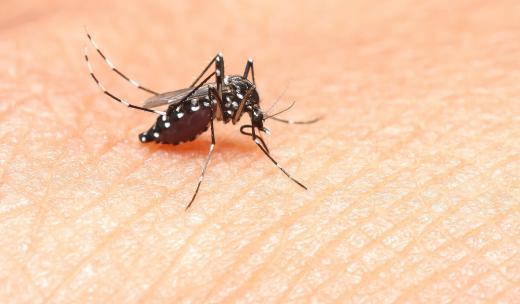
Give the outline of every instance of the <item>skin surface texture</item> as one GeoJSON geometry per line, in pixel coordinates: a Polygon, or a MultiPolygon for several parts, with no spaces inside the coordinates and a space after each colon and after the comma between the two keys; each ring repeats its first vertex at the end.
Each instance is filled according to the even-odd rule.
{"type": "MultiPolygon", "coordinates": [[[[0,4],[0,303],[435,303],[518,303],[520,294],[520,2],[516,0],[363,1],[152,1],[6,1],[0,4]],[[223,51],[227,74],[241,74],[249,57],[254,58],[257,87],[265,110],[285,91],[275,109],[281,110],[295,100],[295,107],[279,117],[301,120],[324,116],[316,125],[285,125],[271,120],[265,123],[273,135],[264,136],[274,158],[310,190],[304,191],[283,175],[236,125],[215,123],[216,147],[197,198],[187,213],[184,209],[192,195],[211,141],[208,131],[190,143],[174,146],[140,143],[137,136],[155,123],[156,115],[128,109],[106,97],[91,80],[82,55],[86,44],[85,25],[115,66],[145,86],[161,92],[187,87],[217,52],[223,51]]],[[[90,47],[89,54],[98,77],[112,92],[140,106],[149,96],[114,74],[90,47]]],[[[250,123],[245,115],[239,124],[250,123]]]]}

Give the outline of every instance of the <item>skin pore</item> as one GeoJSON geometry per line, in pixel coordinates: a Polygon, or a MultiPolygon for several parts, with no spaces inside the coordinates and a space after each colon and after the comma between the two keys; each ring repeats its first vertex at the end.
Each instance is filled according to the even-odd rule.
{"type": "MultiPolygon", "coordinates": [[[[520,297],[520,80],[519,1],[322,1],[313,5],[266,1],[252,3],[219,1],[159,1],[152,3],[42,1],[3,2],[0,28],[0,303],[78,303],[281,302],[512,302],[520,297]],[[108,98],[92,82],[82,57],[85,44],[84,24],[115,65],[143,85],[161,92],[185,88],[219,50],[225,53],[226,74],[241,74],[248,58],[254,57],[256,81],[264,110],[287,88],[276,109],[280,110],[296,100],[294,108],[279,117],[301,120],[324,116],[316,125],[289,125],[267,120],[272,135],[264,137],[274,158],[310,190],[303,190],[282,174],[238,127],[249,122],[245,115],[238,125],[215,123],[216,147],[197,198],[187,213],[184,209],[191,197],[211,140],[208,131],[191,143],[175,146],[140,143],[137,136],[155,121],[155,115],[128,109],[108,98]]],[[[100,81],[114,93],[140,106],[148,96],[120,78],[90,48],[90,56],[100,81]]]]}

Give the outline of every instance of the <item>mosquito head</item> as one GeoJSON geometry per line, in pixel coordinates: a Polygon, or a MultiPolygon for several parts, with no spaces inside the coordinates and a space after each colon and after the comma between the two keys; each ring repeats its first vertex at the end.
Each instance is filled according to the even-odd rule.
{"type": "Polygon", "coordinates": [[[251,114],[252,125],[257,128],[260,129],[264,128],[263,127],[264,118],[264,114],[260,108],[260,107],[256,106],[258,107],[253,107],[251,114]]]}
{"type": "Polygon", "coordinates": [[[267,134],[270,134],[270,131],[263,124],[266,119],[265,117],[265,113],[261,110],[259,106],[254,106],[256,107],[253,107],[250,113],[251,116],[252,126],[257,129],[267,134]]]}

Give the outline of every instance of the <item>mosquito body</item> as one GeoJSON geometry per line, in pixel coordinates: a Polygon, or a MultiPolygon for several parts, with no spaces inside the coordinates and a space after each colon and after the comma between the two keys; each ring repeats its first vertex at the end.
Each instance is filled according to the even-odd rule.
{"type": "MultiPolygon", "coordinates": [[[[159,116],[156,122],[147,132],[143,132],[139,137],[142,142],[154,141],[160,143],[177,144],[192,140],[208,129],[211,120],[215,119],[224,123],[237,123],[244,113],[255,114],[254,108],[259,110],[259,97],[254,84],[242,76],[224,76],[222,88],[222,98],[219,97],[217,83],[206,84],[195,90],[188,88],[156,95],[146,100],[143,106],[147,108],[154,108],[168,104],[166,115],[159,116]]],[[[262,131],[264,126],[258,126],[262,131]]]]}
{"type": "Polygon", "coordinates": [[[88,38],[98,53],[112,70],[139,89],[152,94],[140,107],[114,95],[105,89],[94,73],[85,47],[85,57],[91,76],[102,91],[106,95],[130,108],[158,114],[156,121],[149,130],[140,134],[139,139],[142,143],[154,142],[174,145],[194,140],[197,136],[210,129],[211,133],[211,144],[195,191],[186,209],[190,207],[198,192],[215,146],[214,120],[235,124],[247,113],[249,117],[249,124],[245,124],[240,127],[240,132],[251,138],[263,153],[288,177],[301,187],[307,189],[304,185],[292,177],[270,154],[268,147],[261,136],[261,132],[269,134],[269,130],[264,127],[264,121],[270,119],[291,124],[306,124],[315,122],[319,119],[298,122],[280,119],[275,116],[287,110],[291,107],[272,115],[263,112],[260,106],[260,98],[256,88],[253,62],[250,58],[246,64],[243,75],[224,75],[224,58],[220,53],[215,56],[188,88],[159,94],[159,93],[144,87],[118,70],[107,57],[103,54],[89,34],[87,33],[88,38]],[[215,70],[203,79],[203,77],[214,64],[215,70]],[[166,106],[166,111],[159,111],[154,108],[166,106]]]}

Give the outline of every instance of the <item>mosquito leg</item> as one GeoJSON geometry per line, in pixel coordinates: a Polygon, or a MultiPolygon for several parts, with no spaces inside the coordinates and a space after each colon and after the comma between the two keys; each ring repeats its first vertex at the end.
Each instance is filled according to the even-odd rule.
{"type": "MultiPolygon", "coordinates": [[[[250,132],[245,131],[246,128],[252,128],[252,125],[244,125],[240,127],[240,132],[245,135],[253,137],[253,134],[250,132]]],[[[256,137],[259,139],[264,149],[269,153],[269,150],[265,142],[262,137],[257,135],[256,137]]]]}
{"type": "Polygon", "coordinates": [[[264,140],[262,134],[261,136],[261,132],[260,131],[257,135],[256,133],[256,138],[259,139],[267,153],[271,153],[270,152],[264,140]]]}
{"type": "MultiPolygon", "coordinates": [[[[224,71],[224,59],[222,53],[219,53],[211,60],[197,78],[193,82],[189,87],[194,87],[196,84],[203,76],[214,63],[215,65],[215,72],[213,73],[216,77],[217,92],[217,96],[222,100],[223,100],[222,88],[224,84],[223,81],[225,76],[224,71]]],[[[223,114],[220,107],[215,114],[217,119],[223,119],[223,114]]]]}
{"type": "Polygon", "coordinates": [[[218,113],[223,113],[222,108],[223,110],[224,105],[222,99],[223,98],[220,98],[216,89],[214,88],[210,88],[209,90],[210,94],[210,98],[212,101],[214,97],[216,100],[216,112],[218,116],[218,113]]]}
{"type": "MultiPolygon", "coordinates": [[[[200,74],[192,83],[189,87],[194,87],[195,85],[203,76],[213,64],[214,63],[217,61],[222,61],[222,67],[221,74],[224,75],[223,62],[223,57],[222,53],[219,53],[211,60],[200,74]]],[[[216,67],[217,69],[219,68],[217,67],[216,67]]]]}
{"type": "Polygon", "coordinates": [[[240,118],[242,114],[247,101],[250,97],[253,92],[256,88],[256,87],[254,84],[252,87],[251,86],[241,100],[237,109],[233,117],[232,118],[232,123],[235,124],[240,118]]]}
{"type": "MultiPolygon", "coordinates": [[[[218,98],[222,101],[224,99],[223,96],[224,76],[225,78],[224,69],[224,60],[223,55],[219,53],[215,58],[215,65],[216,83],[217,87],[216,89],[218,98]]],[[[222,106],[216,114],[216,118],[220,120],[224,118],[224,115],[222,111],[222,106]]]]}
{"type": "Polygon", "coordinates": [[[211,135],[211,144],[202,171],[198,180],[198,183],[195,191],[193,195],[191,200],[185,209],[187,210],[191,206],[195,199],[197,195],[202,182],[209,162],[213,153],[215,145],[215,139],[213,121],[213,111],[212,111],[210,123],[211,135]]]}
{"type": "Polygon", "coordinates": [[[290,175],[270,154],[267,150],[263,147],[261,142],[255,134],[254,128],[252,128],[252,138],[255,143],[262,151],[273,163],[275,165],[289,178],[301,187],[307,191],[307,187],[297,180],[290,175]]]}
{"type": "Polygon", "coordinates": [[[100,82],[95,75],[91,64],[89,60],[88,54],[88,50],[89,49],[85,48],[85,54],[84,54],[87,65],[91,76],[100,89],[104,92],[103,93],[107,95],[113,99],[121,103],[127,107],[144,111],[154,113],[161,115],[166,115],[166,113],[162,111],[155,110],[142,107],[131,104],[128,102],[114,95],[105,89],[105,88],[100,82]]]}
{"type": "Polygon", "coordinates": [[[155,95],[158,95],[158,93],[152,90],[142,86],[137,82],[124,74],[114,66],[108,57],[105,56],[89,33],[87,32],[86,34],[91,43],[98,53],[104,60],[105,62],[112,70],[134,86],[139,89],[155,95]]]}
{"type": "Polygon", "coordinates": [[[249,71],[251,70],[252,77],[253,83],[254,84],[256,84],[255,81],[254,69],[253,60],[252,58],[249,58],[247,63],[246,64],[245,70],[243,76],[243,77],[247,79],[249,75],[249,71]]]}

